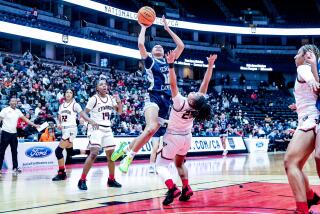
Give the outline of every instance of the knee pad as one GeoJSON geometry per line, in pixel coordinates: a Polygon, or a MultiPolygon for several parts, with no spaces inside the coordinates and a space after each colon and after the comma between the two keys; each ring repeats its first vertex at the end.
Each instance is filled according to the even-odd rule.
{"type": "Polygon", "coordinates": [[[59,146],[58,146],[55,151],[55,154],[58,160],[62,159],[63,157],[63,148],[62,148],[59,146]]]}

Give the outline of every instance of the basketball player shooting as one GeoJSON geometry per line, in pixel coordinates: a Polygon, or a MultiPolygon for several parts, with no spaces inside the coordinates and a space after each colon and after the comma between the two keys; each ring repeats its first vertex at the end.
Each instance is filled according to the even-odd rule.
{"type": "MultiPolygon", "coordinates": [[[[148,53],[145,47],[145,34],[148,27],[140,23],[141,29],[138,39],[138,46],[141,56],[144,61],[150,87],[148,89],[148,95],[145,99],[144,114],[146,122],[146,126],[143,132],[129,145],[125,142],[120,144],[119,148],[112,154],[112,161],[114,161],[126,153],[127,155],[122,161],[119,167],[120,171],[126,173],[135,155],[151,138],[157,131],[159,129],[161,118],[165,119],[168,117],[171,95],[169,84],[168,65],[164,57],[164,48],[160,45],[155,45],[152,49],[151,54],[148,53]]],[[[164,16],[162,18],[164,29],[169,33],[177,46],[173,51],[176,59],[180,56],[184,48],[184,44],[180,38],[170,29],[164,16]]]]}

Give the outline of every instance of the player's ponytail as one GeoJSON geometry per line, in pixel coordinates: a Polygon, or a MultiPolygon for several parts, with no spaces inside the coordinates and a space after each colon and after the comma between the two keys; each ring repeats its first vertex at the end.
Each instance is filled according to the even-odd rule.
{"type": "Polygon", "coordinates": [[[195,115],[194,116],[196,120],[201,121],[210,120],[212,116],[212,111],[211,107],[208,103],[205,97],[204,96],[200,96],[196,101],[195,99],[194,108],[196,111],[195,115]]]}

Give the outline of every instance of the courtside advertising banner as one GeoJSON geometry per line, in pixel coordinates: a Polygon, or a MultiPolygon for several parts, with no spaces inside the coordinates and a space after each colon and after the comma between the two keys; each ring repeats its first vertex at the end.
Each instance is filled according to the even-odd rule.
{"type": "MultiPolygon", "coordinates": [[[[56,156],[55,155],[55,150],[56,148],[59,144],[59,142],[27,142],[23,143],[19,143],[18,146],[18,159],[19,167],[23,168],[42,167],[47,167],[56,166],[58,165],[56,156]]],[[[12,169],[12,158],[10,149],[10,145],[6,150],[5,159],[5,163],[8,169],[12,169]]]]}
{"type": "MultiPolygon", "coordinates": [[[[25,142],[23,143],[19,143],[18,148],[18,160],[20,168],[36,167],[46,167],[57,166],[57,160],[55,154],[55,150],[59,143],[60,142],[25,142]]],[[[223,151],[222,143],[219,137],[193,137],[191,147],[189,153],[213,152],[218,152],[223,151]]],[[[227,150],[232,151],[247,151],[243,140],[241,137],[227,137],[226,142],[227,150]]],[[[87,149],[89,141],[87,137],[79,137],[74,140],[73,147],[75,149],[87,149]]],[[[137,155],[150,155],[152,150],[152,142],[150,141],[145,145],[144,145],[137,155]]],[[[12,159],[11,155],[10,146],[6,149],[5,160],[5,166],[10,169],[12,168],[12,159]]],[[[115,137],[116,144],[118,145],[123,142],[131,143],[134,139],[134,137],[115,137]]],[[[101,148],[99,155],[101,157],[105,157],[105,152],[101,148]]],[[[86,157],[86,155],[78,155],[77,157],[86,157]]],[[[64,157],[66,157],[65,149],[64,151],[64,157]]]]}
{"type": "Polygon", "coordinates": [[[245,143],[248,149],[248,152],[252,153],[259,152],[266,152],[268,151],[269,139],[265,139],[251,138],[247,138],[246,140],[245,138],[245,143]]]}

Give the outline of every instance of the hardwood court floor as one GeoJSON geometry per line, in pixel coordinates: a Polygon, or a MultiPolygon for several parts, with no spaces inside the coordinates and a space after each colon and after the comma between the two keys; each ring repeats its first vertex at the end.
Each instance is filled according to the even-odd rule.
{"type": "MultiPolygon", "coordinates": [[[[78,191],[77,183],[82,171],[82,165],[77,165],[68,170],[68,180],[53,183],[51,179],[55,174],[57,169],[36,169],[26,170],[17,176],[9,172],[2,174],[0,178],[0,213],[35,213],[39,214],[48,213],[64,213],[68,212],[75,213],[247,213],[292,213],[295,205],[285,174],[282,164],[284,154],[276,154],[272,153],[266,154],[258,154],[231,155],[226,158],[220,156],[198,157],[188,158],[186,165],[189,170],[190,183],[195,193],[189,202],[182,202],[175,200],[171,206],[163,207],[161,202],[166,191],[165,186],[157,175],[148,173],[148,165],[146,161],[135,161],[127,174],[122,174],[116,169],[116,179],[124,186],[120,189],[106,187],[108,173],[105,164],[99,163],[91,169],[87,179],[88,191],[78,191]]],[[[304,170],[309,176],[312,185],[319,185],[319,179],[316,174],[314,160],[310,158],[304,170]]],[[[180,182],[174,168],[170,169],[175,175],[175,179],[180,186],[180,182]]],[[[320,205],[313,207],[313,210],[320,211],[320,205]]],[[[320,192],[319,186],[315,186],[315,191],[320,192]]]]}

